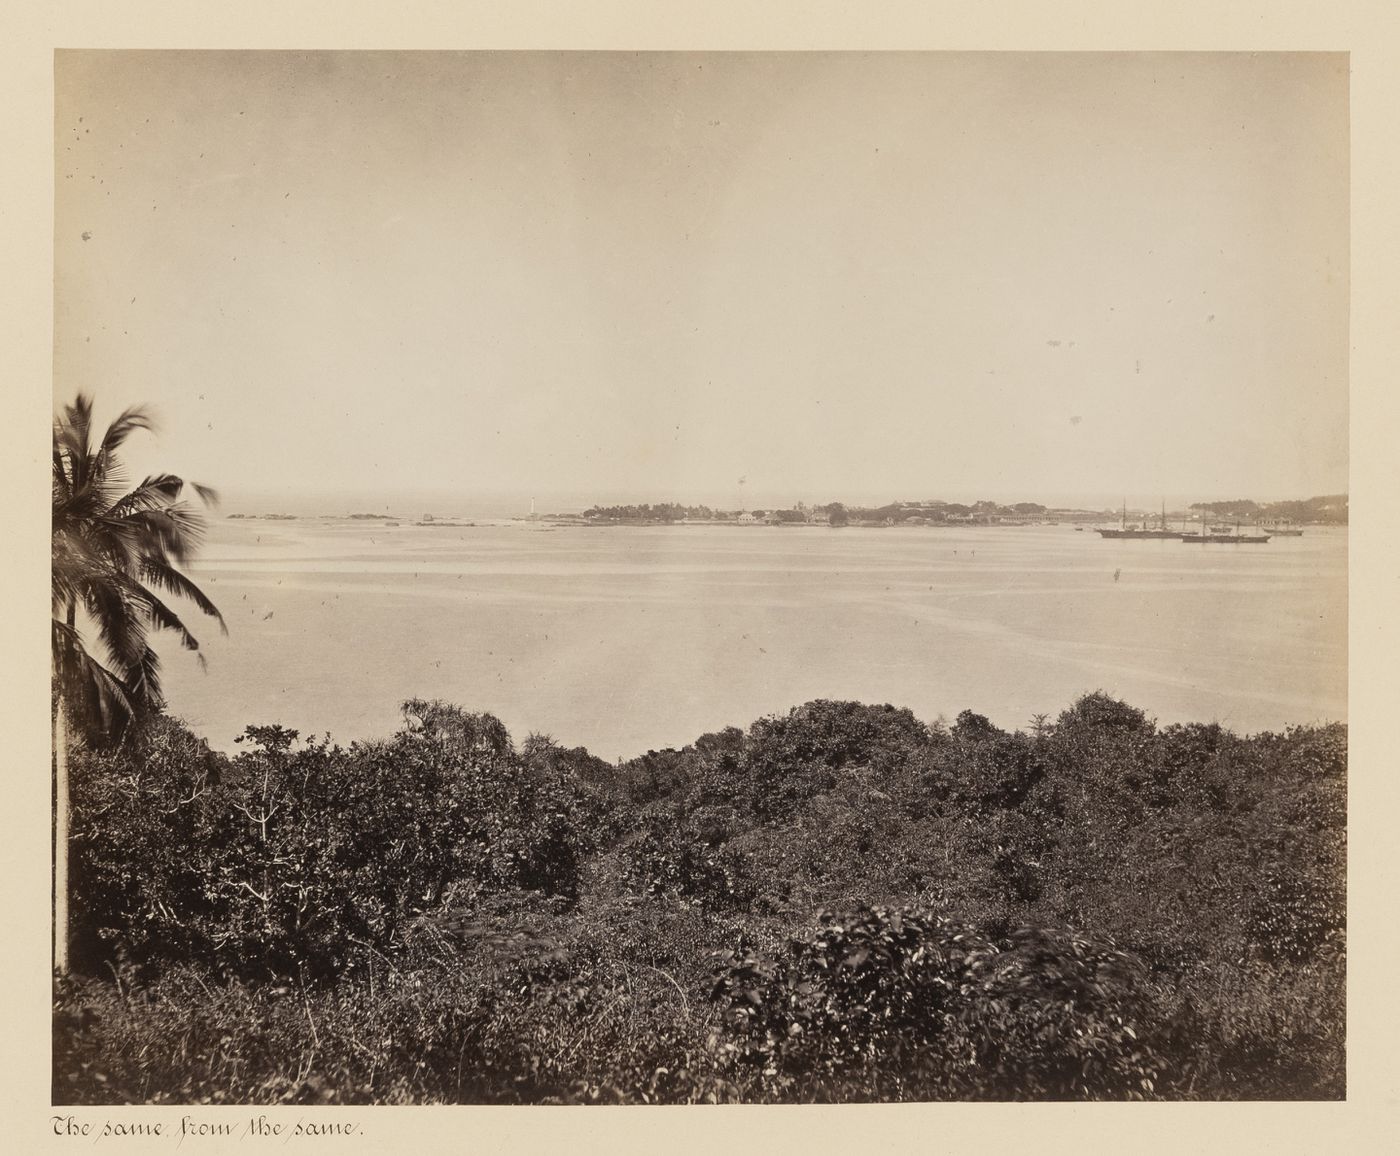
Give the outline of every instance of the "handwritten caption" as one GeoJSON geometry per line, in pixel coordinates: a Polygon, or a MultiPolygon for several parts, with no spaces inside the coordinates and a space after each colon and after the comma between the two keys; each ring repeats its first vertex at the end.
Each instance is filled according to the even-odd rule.
{"type": "Polygon", "coordinates": [[[106,1140],[118,1142],[134,1139],[166,1138],[178,1142],[212,1139],[286,1142],[296,1139],[321,1139],[364,1135],[361,1121],[336,1121],[276,1118],[261,1114],[238,1120],[200,1118],[193,1114],[184,1114],[178,1120],[122,1119],[107,1117],[92,1119],[69,1114],[51,1116],[52,1135],[95,1142],[106,1140]]]}

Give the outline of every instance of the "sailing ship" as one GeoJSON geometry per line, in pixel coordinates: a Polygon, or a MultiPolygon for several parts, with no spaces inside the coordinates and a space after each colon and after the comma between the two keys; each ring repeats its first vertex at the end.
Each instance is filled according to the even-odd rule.
{"type": "Polygon", "coordinates": [[[1180,539],[1183,532],[1168,529],[1165,511],[1165,502],[1163,502],[1160,524],[1160,528],[1151,528],[1145,522],[1140,526],[1129,527],[1126,520],[1126,499],[1124,502],[1120,528],[1098,528],[1097,531],[1102,538],[1143,540],[1148,539],[1180,539]]]}

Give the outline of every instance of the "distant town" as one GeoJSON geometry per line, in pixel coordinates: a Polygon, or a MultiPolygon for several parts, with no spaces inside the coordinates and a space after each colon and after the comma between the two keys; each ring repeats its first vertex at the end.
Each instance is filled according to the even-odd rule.
{"type": "Polygon", "coordinates": [[[543,515],[547,520],[575,524],[688,524],[726,523],[748,525],[816,524],[834,526],[886,526],[1095,524],[1122,519],[1140,523],[1164,519],[1170,523],[1218,521],[1261,527],[1284,525],[1345,525],[1348,520],[1348,495],[1330,495],[1301,500],[1263,502],[1241,499],[1190,504],[1185,510],[1162,507],[1158,510],[1057,508],[1031,502],[1004,504],[986,500],[968,504],[937,500],[897,501],[873,508],[835,502],[809,506],[800,502],[791,508],[728,510],[668,503],[592,507],[579,514],[543,515]]]}
{"type": "MultiPolygon", "coordinates": [[[[966,504],[932,499],[892,502],[875,508],[834,502],[812,506],[801,502],[789,508],[726,509],[669,502],[589,507],[583,511],[521,515],[521,519],[568,525],[802,525],[886,527],[890,526],[1025,525],[1098,525],[1114,523],[1183,525],[1216,522],[1247,528],[1269,529],[1282,526],[1347,525],[1349,496],[1343,494],[1274,502],[1241,499],[1194,503],[1183,509],[1162,506],[1154,510],[1123,506],[1095,509],[1046,506],[1035,502],[1000,503],[987,500],[966,504]]],[[[338,516],[344,520],[376,522],[393,528],[403,524],[444,528],[473,526],[477,523],[425,512],[415,518],[381,513],[354,513],[338,516]]],[[[260,514],[232,513],[226,517],[233,520],[295,521],[299,515],[273,512],[260,514]]]]}

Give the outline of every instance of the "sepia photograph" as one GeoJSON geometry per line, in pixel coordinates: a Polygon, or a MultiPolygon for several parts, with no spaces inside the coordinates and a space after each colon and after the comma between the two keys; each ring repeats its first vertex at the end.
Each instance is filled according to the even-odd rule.
{"type": "Polygon", "coordinates": [[[1345,51],[467,51],[61,49],[53,54],[52,741],[53,1106],[774,1105],[1088,1101],[1341,1101],[1346,1100],[1351,223],[1350,59],[1345,51]]]}

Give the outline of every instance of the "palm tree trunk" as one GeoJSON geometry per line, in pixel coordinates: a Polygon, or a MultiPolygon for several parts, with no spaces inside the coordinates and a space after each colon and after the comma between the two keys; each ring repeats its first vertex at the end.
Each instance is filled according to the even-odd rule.
{"type": "Polygon", "coordinates": [[[69,967],[69,888],[68,884],[69,840],[68,725],[64,694],[59,690],[54,727],[54,773],[55,779],[54,802],[55,811],[53,865],[54,945],[54,969],[60,974],[67,974],[69,967]]]}

